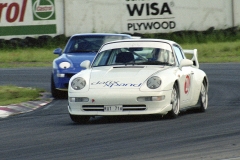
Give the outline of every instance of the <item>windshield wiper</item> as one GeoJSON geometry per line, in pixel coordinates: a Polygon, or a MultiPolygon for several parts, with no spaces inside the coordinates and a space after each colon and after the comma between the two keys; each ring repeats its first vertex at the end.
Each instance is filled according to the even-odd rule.
{"type": "Polygon", "coordinates": [[[173,64],[167,62],[153,61],[149,61],[147,62],[135,63],[138,65],[165,65],[172,66],[173,64]]]}
{"type": "Polygon", "coordinates": [[[133,62],[128,62],[124,63],[125,66],[130,65],[134,66],[136,64],[135,61],[131,61],[133,62]]]}
{"type": "Polygon", "coordinates": [[[173,66],[171,65],[174,65],[168,62],[159,62],[163,65],[173,66]]]}

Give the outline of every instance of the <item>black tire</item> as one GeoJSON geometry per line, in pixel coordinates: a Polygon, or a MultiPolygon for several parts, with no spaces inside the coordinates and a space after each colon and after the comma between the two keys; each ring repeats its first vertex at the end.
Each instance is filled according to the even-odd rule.
{"type": "Polygon", "coordinates": [[[88,116],[83,116],[73,115],[69,114],[72,121],[80,124],[84,124],[88,122],[90,119],[90,117],[88,116]]]}
{"type": "Polygon", "coordinates": [[[205,112],[208,106],[208,95],[207,84],[203,82],[202,83],[201,88],[199,96],[198,104],[201,106],[198,108],[199,112],[205,112]]]}
{"type": "Polygon", "coordinates": [[[176,84],[174,84],[171,97],[172,110],[168,112],[168,117],[171,118],[175,118],[179,115],[180,111],[180,98],[178,88],[176,84]]]}
{"type": "Polygon", "coordinates": [[[56,99],[62,99],[67,98],[67,92],[65,91],[61,91],[56,89],[55,84],[53,78],[53,74],[51,77],[51,89],[52,97],[54,97],[56,99]]]}

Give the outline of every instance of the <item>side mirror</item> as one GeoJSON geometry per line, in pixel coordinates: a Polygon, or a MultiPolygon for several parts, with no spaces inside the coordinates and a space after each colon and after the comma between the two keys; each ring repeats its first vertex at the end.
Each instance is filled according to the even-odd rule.
{"type": "Polygon", "coordinates": [[[83,61],[80,65],[80,67],[84,68],[89,69],[90,67],[91,62],[88,60],[83,61]]]}
{"type": "Polygon", "coordinates": [[[62,49],[60,48],[58,48],[53,51],[54,54],[58,54],[60,56],[62,53],[62,49]]]}
{"type": "Polygon", "coordinates": [[[182,59],[180,63],[180,64],[179,68],[182,69],[182,67],[187,66],[192,66],[193,65],[193,61],[188,59],[182,59]]]}

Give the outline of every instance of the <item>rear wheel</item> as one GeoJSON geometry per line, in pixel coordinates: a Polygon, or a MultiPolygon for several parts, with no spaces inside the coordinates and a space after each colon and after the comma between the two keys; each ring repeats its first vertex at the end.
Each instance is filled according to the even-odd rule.
{"type": "Polygon", "coordinates": [[[82,124],[87,123],[90,119],[90,117],[88,116],[83,116],[73,115],[69,114],[72,121],[77,123],[82,124]]]}
{"type": "Polygon", "coordinates": [[[180,109],[180,103],[179,105],[180,99],[177,85],[175,84],[174,84],[172,92],[171,99],[172,110],[168,112],[168,116],[171,118],[176,118],[178,116],[180,109]]]}
{"type": "Polygon", "coordinates": [[[54,82],[53,75],[51,77],[51,92],[53,97],[57,99],[60,99],[67,98],[67,93],[68,92],[64,91],[57,90],[54,82]]]}
{"type": "Polygon", "coordinates": [[[207,84],[203,82],[202,83],[200,93],[198,103],[200,104],[199,111],[201,112],[205,112],[208,106],[208,97],[207,84]]]}

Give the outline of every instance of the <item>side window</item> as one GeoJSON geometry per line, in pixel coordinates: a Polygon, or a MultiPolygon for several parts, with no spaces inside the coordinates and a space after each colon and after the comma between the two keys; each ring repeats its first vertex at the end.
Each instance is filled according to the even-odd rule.
{"type": "Polygon", "coordinates": [[[175,51],[178,62],[180,63],[181,60],[184,59],[183,54],[181,51],[181,49],[177,46],[173,46],[174,50],[175,51]]]}
{"type": "Polygon", "coordinates": [[[101,60],[98,65],[103,66],[107,64],[107,61],[109,57],[110,52],[105,52],[102,56],[101,60]]]}
{"type": "Polygon", "coordinates": [[[95,60],[94,61],[93,67],[94,66],[103,66],[107,64],[108,59],[110,55],[110,51],[103,51],[105,52],[98,53],[98,54],[95,60]]]}

